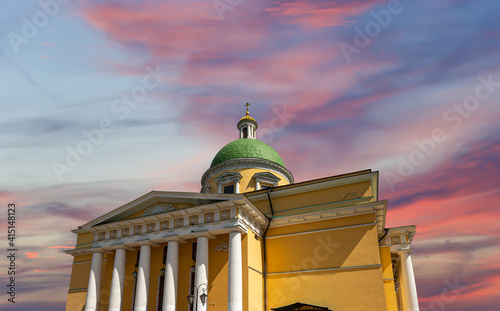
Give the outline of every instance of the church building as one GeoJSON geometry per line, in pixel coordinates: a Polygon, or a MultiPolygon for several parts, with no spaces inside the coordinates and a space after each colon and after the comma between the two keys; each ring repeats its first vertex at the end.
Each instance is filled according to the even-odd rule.
{"type": "Polygon", "coordinates": [[[418,302],[411,257],[411,243],[415,233],[415,225],[386,229],[387,201],[378,198],[379,175],[377,171],[366,170],[318,179],[296,182],[280,156],[272,147],[257,139],[258,123],[250,115],[248,110],[237,124],[239,138],[221,148],[202,177],[200,192],[152,191],[73,230],[77,237],[75,248],[66,251],[73,259],[66,311],[117,311],[121,310],[150,311],[281,311],[304,310],[361,311],[419,311],[418,302]]]}

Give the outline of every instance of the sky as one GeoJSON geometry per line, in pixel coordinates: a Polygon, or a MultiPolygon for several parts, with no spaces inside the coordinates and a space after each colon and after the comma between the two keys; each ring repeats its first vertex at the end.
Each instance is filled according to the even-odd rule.
{"type": "Polygon", "coordinates": [[[77,237],[69,231],[150,191],[159,190],[200,192],[200,178],[222,146],[238,137],[236,123],[244,114],[246,101],[251,103],[250,113],[259,123],[258,138],[276,148],[297,182],[367,169],[380,172],[379,198],[388,200],[387,227],[417,225],[412,255],[421,310],[497,310],[500,290],[500,160],[500,26],[498,1],[421,0],[381,1],[267,0],[99,1],[58,0],[26,1],[5,0],[0,5],[0,167],[1,241],[0,276],[4,290],[8,279],[7,204],[16,204],[16,304],[9,303],[4,292],[0,304],[2,310],[64,310],[73,257],[62,252],[73,247],[77,237]]]}

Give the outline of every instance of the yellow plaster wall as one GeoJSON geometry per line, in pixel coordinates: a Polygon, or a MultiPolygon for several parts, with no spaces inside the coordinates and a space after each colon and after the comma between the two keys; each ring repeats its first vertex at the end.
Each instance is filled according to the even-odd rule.
{"type": "MultiPolygon", "coordinates": [[[[299,213],[311,212],[349,205],[353,205],[365,203],[373,201],[371,185],[371,181],[366,181],[347,185],[305,192],[283,196],[272,196],[273,209],[276,216],[284,216],[299,213]],[[360,198],[359,200],[349,201],[351,197],[360,198]],[[334,204],[331,202],[339,202],[334,204]],[[303,207],[309,207],[306,209],[303,207]]],[[[261,211],[267,214],[271,213],[267,196],[259,200],[254,200],[250,197],[252,203],[258,207],[261,211]]]]}
{"type": "Polygon", "coordinates": [[[267,261],[267,271],[270,273],[314,269],[319,269],[345,267],[380,264],[380,257],[377,240],[377,231],[375,225],[366,226],[326,231],[288,236],[266,239],[267,261]]]}
{"type": "MultiPolygon", "coordinates": [[[[85,304],[87,291],[90,272],[91,266],[92,255],[84,255],[82,256],[75,256],[73,260],[68,297],[66,308],[68,310],[78,310],[82,309],[85,304]]],[[[101,287],[106,278],[105,274],[108,269],[106,269],[108,262],[106,254],[104,254],[103,258],[101,276],[101,287]]],[[[100,293],[101,297],[103,293],[102,288],[100,293]]]]}
{"type": "Polygon", "coordinates": [[[263,278],[262,274],[248,268],[248,286],[249,290],[248,295],[249,297],[247,305],[243,305],[251,311],[259,311],[263,310],[263,278]]]}
{"type": "Polygon", "coordinates": [[[69,291],[68,295],[66,307],[66,311],[83,311],[84,309],[86,298],[87,291],[85,290],[86,291],[70,292],[69,291]]]}
{"type": "Polygon", "coordinates": [[[294,274],[272,275],[267,278],[268,285],[267,306],[267,311],[274,308],[299,302],[308,303],[329,308],[336,311],[386,311],[385,303],[384,290],[381,280],[382,273],[380,268],[370,268],[368,269],[326,271],[312,272],[300,274],[294,274]]]}
{"type": "MultiPolygon", "coordinates": [[[[206,185],[210,186],[210,193],[218,193],[218,186],[215,178],[227,172],[233,172],[242,174],[242,179],[240,181],[240,193],[244,193],[248,192],[255,191],[256,185],[255,180],[253,177],[256,173],[269,172],[268,170],[260,169],[246,168],[248,169],[234,169],[223,172],[213,176],[206,182],[206,185]]],[[[285,185],[289,184],[285,176],[275,172],[270,172],[271,173],[281,179],[278,183],[278,186],[285,185]]]]}
{"type": "Polygon", "coordinates": [[[85,304],[88,284],[88,278],[90,273],[90,269],[91,265],[92,255],[85,255],[81,256],[77,256],[73,257],[73,262],[70,280],[67,302],[66,306],[66,310],[70,311],[77,310],[83,310],[85,304]]]}
{"type": "Polygon", "coordinates": [[[375,222],[375,213],[370,213],[368,214],[358,215],[335,219],[326,220],[310,222],[306,223],[300,223],[291,225],[276,227],[271,227],[265,236],[269,237],[286,234],[305,232],[316,230],[320,230],[325,229],[342,227],[356,225],[371,223],[375,222]]]}
{"type": "Polygon", "coordinates": [[[77,247],[80,245],[91,243],[94,241],[94,234],[92,233],[82,233],[77,235],[77,240],[76,245],[77,247]]]}
{"type": "MultiPolygon", "coordinates": [[[[209,240],[209,281],[208,306],[207,310],[219,310],[227,308],[228,264],[227,266],[228,256],[228,251],[215,251],[216,246],[224,242],[229,241],[229,234],[223,234],[209,240]]],[[[186,299],[184,295],[184,300],[186,299]]]]}
{"type": "Polygon", "coordinates": [[[248,304],[243,305],[251,311],[259,311],[263,310],[263,263],[262,242],[262,238],[256,239],[254,234],[250,229],[246,237],[248,253],[246,257],[248,258],[248,265],[243,265],[243,271],[247,271],[248,282],[246,282],[248,285],[248,304]]]}
{"type": "Polygon", "coordinates": [[[397,311],[398,309],[397,299],[395,289],[394,279],[390,249],[389,247],[380,247],[380,253],[382,266],[382,270],[384,282],[384,289],[387,306],[387,311],[397,311]]]}
{"type": "Polygon", "coordinates": [[[81,263],[73,264],[71,275],[70,284],[69,290],[81,289],[87,289],[90,271],[91,266],[91,262],[85,262],[81,263]]]}
{"type": "Polygon", "coordinates": [[[266,239],[267,263],[267,272],[271,274],[267,276],[268,291],[267,296],[268,309],[287,305],[298,301],[326,307],[336,311],[347,310],[386,310],[385,295],[378,241],[377,229],[375,224],[334,230],[324,230],[327,225],[337,226],[349,223],[362,223],[373,218],[364,215],[332,221],[314,222],[300,226],[290,225],[288,231],[310,229],[323,230],[319,232],[302,232],[295,234],[266,239]],[[319,269],[324,271],[313,271],[319,269]]]}
{"type": "Polygon", "coordinates": [[[101,276],[102,276],[100,292],[99,293],[99,300],[100,310],[107,310],[109,303],[110,293],[112,274],[114,263],[114,252],[110,253],[105,253],[106,259],[103,263],[102,272],[101,276]]]}

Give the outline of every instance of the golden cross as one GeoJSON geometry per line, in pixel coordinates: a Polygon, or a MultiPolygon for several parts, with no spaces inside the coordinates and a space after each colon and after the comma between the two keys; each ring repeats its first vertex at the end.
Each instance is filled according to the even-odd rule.
{"type": "Polygon", "coordinates": [[[246,106],[247,110],[247,113],[249,111],[249,107],[247,107],[251,104],[247,102],[244,106],[246,106]]]}

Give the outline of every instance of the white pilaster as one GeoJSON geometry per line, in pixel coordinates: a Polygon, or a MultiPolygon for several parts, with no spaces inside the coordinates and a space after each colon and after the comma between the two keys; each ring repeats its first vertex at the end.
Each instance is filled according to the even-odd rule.
{"type": "Polygon", "coordinates": [[[147,311],[149,288],[150,274],[151,252],[151,243],[141,245],[140,254],[138,274],[137,278],[137,282],[135,302],[135,311],[147,311]]]}
{"type": "Polygon", "coordinates": [[[235,192],[236,194],[240,193],[240,181],[236,181],[235,186],[235,192]]]}
{"type": "Polygon", "coordinates": [[[258,181],[256,181],[256,190],[260,190],[261,188],[260,182],[258,181]]]}
{"type": "Polygon", "coordinates": [[[98,309],[98,302],[100,285],[101,277],[102,266],[103,256],[103,251],[94,251],[93,253],[88,285],[86,302],[85,307],[85,311],[94,311],[98,309]]]}
{"type": "Polygon", "coordinates": [[[228,273],[228,311],[242,311],[243,302],[242,297],[242,262],[241,239],[241,233],[238,229],[233,231],[230,231],[229,236],[228,273]]]}
{"type": "Polygon", "coordinates": [[[397,251],[400,255],[401,259],[400,269],[401,268],[401,286],[404,293],[403,297],[404,311],[419,311],[418,299],[412,263],[411,256],[412,249],[405,249],[397,251]]]}
{"type": "Polygon", "coordinates": [[[195,302],[197,306],[195,310],[200,311],[206,311],[208,303],[207,301],[203,306],[200,299],[200,295],[204,293],[203,290],[208,291],[208,266],[209,262],[208,253],[208,235],[199,235],[197,239],[196,267],[195,285],[197,290],[194,291],[197,295],[195,302]]]}
{"type": "Polygon", "coordinates": [[[123,296],[124,284],[125,271],[126,253],[126,248],[122,247],[123,248],[117,248],[115,253],[115,257],[112,278],[110,296],[109,311],[120,311],[121,309],[123,296]]]}
{"type": "Polygon", "coordinates": [[[172,240],[168,242],[167,256],[166,263],[166,271],[164,283],[163,310],[166,311],[175,311],[176,309],[177,288],[178,278],[178,260],[179,240],[172,240]]]}
{"type": "Polygon", "coordinates": [[[222,193],[222,186],[220,183],[218,186],[218,193],[222,193]]]}

